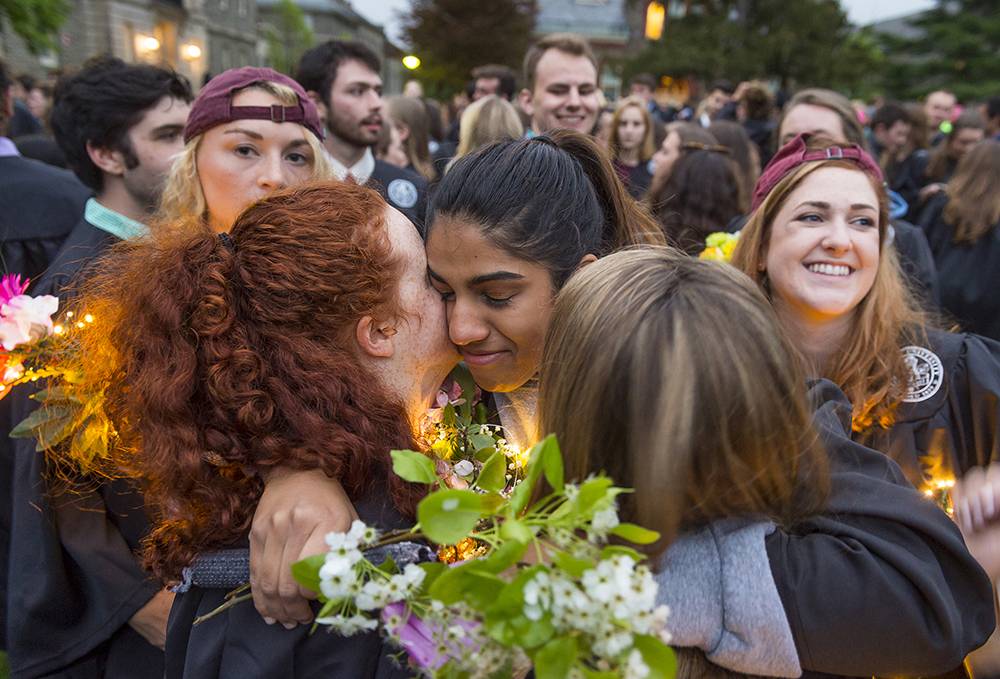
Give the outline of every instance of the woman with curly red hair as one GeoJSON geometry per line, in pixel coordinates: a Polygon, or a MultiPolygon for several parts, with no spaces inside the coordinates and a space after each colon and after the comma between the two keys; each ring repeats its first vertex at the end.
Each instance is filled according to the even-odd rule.
{"type": "MultiPolygon", "coordinates": [[[[122,440],[118,462],[141,478],[154,525],[144,549],[146,564],[163,580],[175,583],[197,554],[230,546],[247,546],[252,517],[269,472],[275,469],[316,469],[340,480],[362,520],[385,527],[403,525],[414,499],[411,489],[391,482],[388,450],[411,446],[410,421],[419,415],[458,358],[447,340],[443,304],[426,279],[426,259],[416,229],[372,190],[349,183],[325,182],[280,191],[246,209],[226,237],[205,230],[168,233],[119,246],[83,291],[87,307],[103,326],[85,334],[85,375],[103,386],[108,411],[122,440]]],[[[348,666],[352,676],[373,676],[381,655],[377,636],[349,642],[329,635],[309,636],[307,626],[291,631],[267,626],[250,603],[242,604],[194,628],[193,619],[221,605],[228,590],[194,588],[176,598],[167,639],[167,677],[282,676],[294,665],[296,676],[336,675],[348,666]]]]}

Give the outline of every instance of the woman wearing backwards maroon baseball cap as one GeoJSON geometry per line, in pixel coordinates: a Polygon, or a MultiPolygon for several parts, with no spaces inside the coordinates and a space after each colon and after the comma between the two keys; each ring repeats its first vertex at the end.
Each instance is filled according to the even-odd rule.
{"type": "Polygon", "coordinates": [[[243,209],[276,189],[312,179],[333,178],[321,144],[324,131],[315,105],[296,81],[269,68],[244,67],[228,70],[212,79],[201,91],[193,104],[184,132],[185,149],[175,162],[162,198],[160,218],[174,224],[206,223],[217,232],[227,231],[243,209]]]}
{"type": "Polygon", "coordinates": [[[801,134],[782,148],[765,169],[753,194],[753,213],[741,233],[732,262],[763,288],[811,374],[836,381],[852,401],[854,438],[892,457],[916,487],[954,509],[970,548],[994,581],[1000,573],[1000,523],[1000,466],[991,465],[1000,454],[1000,343],[969,333],[948,333],[931,327],[901,277],[894,251],[886,246],[890,237],[887,197],[879,167],[863,149],[801,134]]]}

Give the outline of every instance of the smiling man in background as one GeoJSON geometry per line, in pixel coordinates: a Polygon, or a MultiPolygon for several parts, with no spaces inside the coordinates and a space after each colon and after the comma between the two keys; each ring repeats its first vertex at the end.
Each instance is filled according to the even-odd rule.
{"type": "Polygon", "coordinates": [[[520,105],[532,120],[529,134],[541,134],[554,129],[567,128],[588,134],[593,130],[600,107],[598,84],[598,62],[589,44],[582,36],[566,33],[558,33],[545,36],[529,48],[524,61],[524,76],[525,88],[519,96],[520,105]]]}

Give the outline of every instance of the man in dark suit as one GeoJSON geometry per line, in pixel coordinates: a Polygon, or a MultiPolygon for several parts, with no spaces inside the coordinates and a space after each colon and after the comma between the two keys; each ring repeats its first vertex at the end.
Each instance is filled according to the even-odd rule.
{"type": "MultiPolygon", "coordinates": [[[[20,439],[15,442],[10,560],[8,621],[9,660],[14,677],[71,677],[83,679],[162,676],[166,621],[173,596],[147,577],[134,554],[148,528],[141,496],[125,482],[98,484],[91,479],[87,491],[51,497],[46,493],[44,461],[31,440],[20,439]]],[[[145,223],[155,209],[174,158],[183,150],[183,130],[193,97],[188,82],[170,70],[103,57],[89,62],[82,70],[58,83],[50,121],[56,138],[75,174],[96,193],[85,205],[45,275],[36,283],[34,294],[71,295],[71,284],[112,244],[147,233],[145,223]]],[[[23,390],[9,396],[15,423],[24,419],[35,406],[23,390]]]]}
{"type": "Polygon", "coordinates": [[[336,41],[330,41],[306,51],[299,62],[296,78],[314,100],[327,129],[324,145],[337,176],[342,180],[349,178],[376,189],[394,207],[402,212],[422,231],[426,205],[427,182],[415,173],[374,158],[372,148],[378,139],[383,117],[382,84],[379,59],[370,49],[360,43],[336,41]]]}
{"type": "MultiPolygon", "coordinates": [[[[14,111],[13,83],[4,65],[0,61],[0,207],[0,273],[17,273],[33,281],[45,271],[69,232],[80,216],[90,191],[69,172],[22,157],[11,139],[3,135],[9,124],[14,111]]],[[[0,623],[5,623],[6,573],[10,531],[10,486],[12,471],[11,450],[5,434],[14,426],[8,402],[0,402],[0,520],[0,623]]],[[[0,647],[6,648],[5,624],[0,624],[0,647]]]]}

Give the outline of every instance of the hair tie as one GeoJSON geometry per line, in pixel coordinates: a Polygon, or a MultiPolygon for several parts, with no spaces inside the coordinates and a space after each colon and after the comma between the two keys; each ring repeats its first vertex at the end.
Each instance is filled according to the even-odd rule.
{"type": "Polygon", "coordinates": [[[221,232],[218,236],[220,241],[224,247],[230,251],[231,253],[235,253],[235,244],[229,234],[225,232],[221,232]]]}

